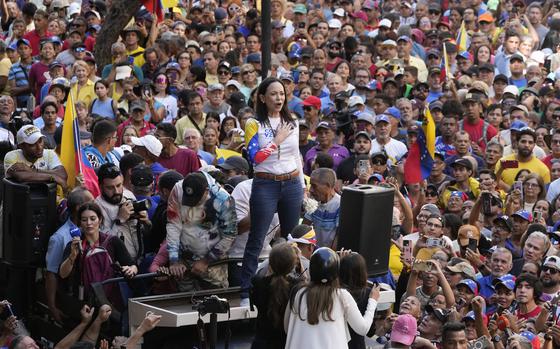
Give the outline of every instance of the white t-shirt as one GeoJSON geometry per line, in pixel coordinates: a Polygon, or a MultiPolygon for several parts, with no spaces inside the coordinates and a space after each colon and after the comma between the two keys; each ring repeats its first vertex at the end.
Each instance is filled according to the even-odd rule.
{"type": "MultiPolygon", "coordinates": [[[[249,179],[242,182],[237,185],[231,194],[231,195],[235,201],[235,206],[237,219],[237,223],[250,214],[250,200],[253,180],[249,179]]],[[[228,252],[228,258],[243,258],[245,247],[248,239],[249,231],[239,231],[237,236],[228,252]]],[[[274,236],[274,232],[279,226],[279,220],[277,212],[273,217],[263,244],[263,247],[260,254],[260,258],[267,258],[271,249],[270,242],[274,236]]]]}
{"type": "Polygon", "coordinates": [[[154,99],[164,105],[166,112],[163,122],[170,123],[177,118],[178,110],[177,104],[177,100],[174,96],[168,95],[164,97],[165,98],[155,96],[154,99]]]}
{"type": "Polygon", "coordinates": [[[381,152],[384,149],[389,159],[393,165],[400,161],[403,156],[408,152],[408,150],[405,144],[395,139],[391,138],[389,142],[383,146],[378,143],[377,139],[372,140],[371,146],[370,155],[377,152],[381,152]]]}
{"type": "Polygon", "coordinates": [[[54,150],[46,149],[43,150],[43,156],[32,163],[25,158],[21,149],[17,149],[7,153],[4,160],[4,168],[6,173],[8,173],[9,168],[16,163],[22,163],[32,168],[40,170],[52,170],[58,167],[63,165],[54,150]]]}

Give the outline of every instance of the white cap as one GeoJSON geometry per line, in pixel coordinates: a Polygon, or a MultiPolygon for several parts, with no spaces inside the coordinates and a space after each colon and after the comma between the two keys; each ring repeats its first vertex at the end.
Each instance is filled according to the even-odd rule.
{"type": "Polygon", "coordinates": [[[187,48],[191,46],[193,46],[199,48],[200,48],[200,46],[198,42],[194,40],[189,40],[185,43],[185,47],[187,48]]]}
{"type": "Polygon", "coordinates": [[[155,156],[158,157],[162,154],[161,153],[163,147],[161,143],[155,136],[151,135],[147,135],[139,138],[137,137],[131,137],[131,142],[136,146],[142,146],[146,148],[148,152],[149,152],[155,156]]]}
{"type": "Polygon", "coordinates": [[[392,24],[392,22],[388,19],[384,18],[386,19],[382,19],[379,23],[378,27],[384,27],[391,28],[392,24]]]}
{"type": "Polygon", "coordinates": [[[99,12],[94,10],[90,10],[86,12],[86,14],[88,13],[92,13],[99,19],[101,19],[101,16],[99,12]]]}
{"type": "Polygon", "coordinates": [[[519,90],[517,86],[513,85],[508,85],[504,90],[503,94],[509,93],[512,94],[517,97],[519,96],[519,90]]]}
{"type": "Polygon", "coordinates": [[[79,3],[73,2],[69,5],[68,13],[67,13],[69,18],[70,17],[75,14],[80,14],[81,10],[81,4],[79,3]]]}
{"type": "Polygon", "coordinates": [[[242,87],[240,83],[236,80],[230,80],[226,83],[226,87],[233,86],[234,86],[240,91],[242,87]]]}
{"type": "Polygon", "coordinates": [[[40,138],[44,137],[39,128],[33,125],[24,125],[17,133],[17,144],[19,145],[23,143],[30,144],[35,144],[40,138]]]}
{"type": "Polygon", "coordinates": [[[333,12],[333,16],[334,15],[341,17],[345,17],[346,13],[344,9],[340,8],[338,8],[333,12]]]}
{"type": "Polygon", "coordinates": [[[545,60],[545,56],[544,52],[540,51],[533,51],[530,56],[530,60],[531,60],[540,64],[544,64],[545,60]]]}
{"type": "Polygon", "coordinates": [[[355,95],[356,96],[351,96],[348,101],[348,106],[351,108],[356,106],[357,105],[364,105],[364,102],[361,96],[355,95]]]}
{"type": "Polygon", "coordinates": [[[128,66],[117,66],[116,69],[116,73],[115,80],[120,81],[118,80],[123,80],[130,77],[132,73],[132,69],[131,67],[127,65],[128,66]]]}
{"type": "Polygon", "coordinates": [[[337,19],[332,19],[328,21],[328,27],[331,28],[336,29],[340,29],[342,25],[342,23],[337,19]]]}
{"type": "Polygon", "coordinates": [[[382,45],[385,46],[392,46],[397,47],[397,43],[393,40],[390,39],[383,41],[382,45]]]}

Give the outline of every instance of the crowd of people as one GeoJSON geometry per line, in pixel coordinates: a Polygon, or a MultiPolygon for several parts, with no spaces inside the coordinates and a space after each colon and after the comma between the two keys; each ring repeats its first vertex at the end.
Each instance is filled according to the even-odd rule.
{"type": "MultiPolygon", "coordinates": [[[[23,183],[56,183],[58,228],[50,233],[44,267],[38,265],[51,319],[70,331],[56,348],[135,347],[143,335],[157,326],[161,314],[148,314],[137,332],[127,334],[127,301],[130,297],[240,286],[241,306],[258,308],[252,348],[488,348],[535,349],[560,347],[560,93],[560,5],[554,0],[270,0],[271,37],[263,37],[261,1],[146,1],[111,44],[97,36],[104,26],[115,26],[108,15],[117,0],[0,0],[0,149],[5,179],[23,183]],[[389,270],[372,278],[361,255],[338,247],[341,197],[345,185],[368,184],[394,190],[389,270]],[[80,173],[76,179],[61,161],[63,132],[67,110],[75,110],[76,132],[85,165],[96,172],[93,182],[80,173]],[[124,281],[103,286],[109,305],[94,304],[94,284],[120,275],[124,281]],[[394,304],[379,302],[380,284],[396,293],[394,304]],[[270,70],[262,72],[263,44],[271,43],[270,70]],[[111,60],[94,56],[99,45],[110,45],[111,60]],[[137,280],[135,275],[158,272],[154,280],[137,280]],[[435,135],[426,125],[435,123],[435,135]]],[[[8,299],[0,304],[0,346],[18,349],[39,347],[8,299]]],[[[368,227],[372,235],[380,228],[368,227]]]]}

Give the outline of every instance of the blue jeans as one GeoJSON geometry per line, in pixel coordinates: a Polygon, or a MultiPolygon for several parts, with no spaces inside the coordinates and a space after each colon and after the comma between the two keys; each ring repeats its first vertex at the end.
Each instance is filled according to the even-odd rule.
{"type": "Polygon", "coordinates": [[[250,212],[251,226],[244,254],[241,272],[241,298],[248,298],[251,285],[251,279],[254,275],[257,269],[258,263],[258,258],[262,249],[265,237],[269,229],[270,224],[275,213],[278,212],[282,237],[286,237],[298,223],[300,218],[303,198],[303,189],[299,178],[295,178],[287,181],[277,181],[265,179],[255,178],[253,180],[250,202],[250,212]]]}

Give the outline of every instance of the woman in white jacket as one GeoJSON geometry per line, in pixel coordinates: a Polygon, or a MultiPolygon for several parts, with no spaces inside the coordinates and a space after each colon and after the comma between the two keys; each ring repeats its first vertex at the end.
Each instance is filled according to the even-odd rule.
{"type": "Polygon", "coordinates": [[[380,294],[378,286],[373,287],[369,299],[366,312],[362,315],[354,299],[348,291],[339,287],[338,277],[339,265],[339,257],[333,250],[323,247],[315,251],[310,260],[310,282],[296,293],[286,309],[284,320],[284,327],[287,333],[286,348],[311,348],[332,349],[348,348],[348,343],[350,336],[346,323],[358,334],[365,335],[369,330],[373,320],[374,314],[380,294]]]}

